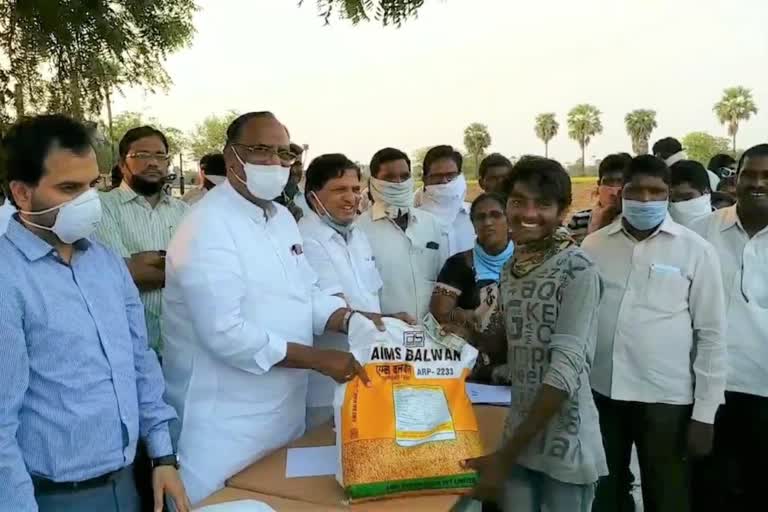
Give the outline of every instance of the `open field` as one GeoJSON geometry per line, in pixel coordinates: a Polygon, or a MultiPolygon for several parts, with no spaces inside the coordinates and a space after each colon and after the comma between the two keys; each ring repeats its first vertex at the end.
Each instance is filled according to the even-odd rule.
{"type": "MultiPolygon", "coordinates": [[[[585,209],[590,208],[593,202],[592,195],[595,188],[596,177],[572,177],[573,202],[571,209],[571,213],[585,209]]],[[[476,181],[468,181],[469,187],[467,197],[467,201],[471,201],[480,194],[481,190],[476,181]]],[[[570,219],[570,213],[567,218],[570,219]]]]}

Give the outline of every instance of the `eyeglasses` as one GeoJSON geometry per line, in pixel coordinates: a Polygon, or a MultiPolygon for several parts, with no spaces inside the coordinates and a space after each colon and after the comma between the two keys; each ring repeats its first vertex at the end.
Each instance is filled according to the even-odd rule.
{"type": "Polygon", "coordinates": [[[729,178],[734,177],[737,175],[737,171],[734,169],[727,167],[721,167],[719,170],[722,179],[723,178],[729,178]]]}
{"type": "Polygon", "coordinates": [[[145,152],[134,152],[127,155],[130,158],[142,161],[147,162],[154,160],[163,163],[167,163],[171,160],[171,155],[167,154],[161,154],[145,152]]]}
{"type": "Polygon", "coordinates": [[[505,217],[505,213],[501,211],[497,210],[492,210],[488,212],[482,212],[476,213],[472,220],[476,222],[482,222],[488,219],[495,220],[499,220],[505,217]]]}
{"type": "Polygon", "coordinates": [[[245,162],[255,164],[264,162],[269,160],[276,156],[284,166],[291,166],[298,160],[299,155],[293,152],[289,149],[285,147],[265,145],[248,145],[232,143],[233,148],[237,148],[236,152],[245,162]]]}

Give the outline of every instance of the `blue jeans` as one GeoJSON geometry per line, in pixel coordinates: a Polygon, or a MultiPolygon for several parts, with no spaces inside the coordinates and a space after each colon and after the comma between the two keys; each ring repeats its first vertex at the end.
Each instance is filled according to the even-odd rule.
{"type": "Polygon", "coordinates": [[[40,493],[35,496],[40,512],[140,512],[141,508],[132,469],[128,467],[128,470],[122,471],[114,480],[99,487],[75,492],[62,492],[40,493]]]}
{"type": "Polygon", "coordinates": [[[580,485],[567,483],[556,480],[542,473],[528,469],[518,465],[514,468],[505,485],[503,500],[503,512],[590,512],[595,493],[595,484],[580,485]]]}

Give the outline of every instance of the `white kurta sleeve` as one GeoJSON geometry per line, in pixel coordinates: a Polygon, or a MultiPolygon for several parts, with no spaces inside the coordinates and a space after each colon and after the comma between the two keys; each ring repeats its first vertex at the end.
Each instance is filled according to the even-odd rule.
{"type": "Polygon", "coordinates": [[[715,415],[720,404],[724,403],[724,395],[726,383],[727,365],[726,346],[724,336],[726,320],[723,285],[719,258],[714,248],[708,244],[706,250],[700,255],[692,281],[689,300],[694,332],[694,340],[696,348],[693,369],[695,377],[694,404],[692,418],[697,421],[709,424],[714,423],[715,415]]]}
{"type": "Polygon", "coordinates": [[[314,334],[318,336],[323,334],[329,319],[335,311],[347,307],[346,301],[340,297],[341,291],[340,285],[329,285],[328,288],[320,288],[317,276],[305,258],[302,258],[303,264],[309,267],[309,274],[315,276],[311,286],[312,300],[312,310],[313,330],[314,334]]]}
{"type": "Polygon", "coordinates": [[[234,246],[225,244],[220,239],[217,247],[207,246],[196,247],[180,261],[170,261],[176,267],[182,298],[199,340],[215,357],[236,368],[256,374],[263,374],[286,357],[287,339],[246,318],[241,307],[246,296],[246,279],[234,246]]]}

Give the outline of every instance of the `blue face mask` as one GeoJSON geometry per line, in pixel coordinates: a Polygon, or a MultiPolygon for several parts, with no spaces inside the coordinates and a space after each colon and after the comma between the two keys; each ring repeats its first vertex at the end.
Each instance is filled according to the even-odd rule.
{"type": "Polygon", "coordinates": [[[514,251],[514,245],[511,241],[503,252],[496,255],[489,255],[476,241],[473,251],[473,257],[476,277],[476,281],[492,280],[498,282],[500,278],[501,271],[504,265],[511,257],[514,251]]]}
{"type": "Polygon", "coordinates": [[[666,217],[668,210],[668,200],[660,201],[652,201],[646,202],[624,199],[622,201],[622,214],[624,218],[629,224],[638,230],[646,231],[661,225],[666,217]]]}
{"type": "Polygon", "coordinates": [[[352,222],[345,224],[339,222],[332,216],[330,214],[314,192],[311,192],[312,196],[316,199],[317,203],[322,207],[323,211],[322,213],[318,212],[317,213],[321,220],[327,225],[333,229],[338,233],[339,233],[346,241],[354,228],[354,223],[352,222]]]}

